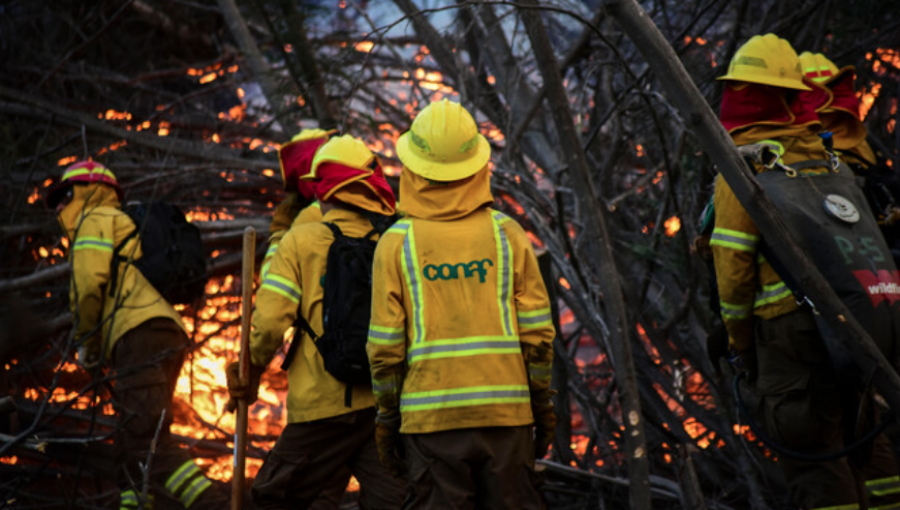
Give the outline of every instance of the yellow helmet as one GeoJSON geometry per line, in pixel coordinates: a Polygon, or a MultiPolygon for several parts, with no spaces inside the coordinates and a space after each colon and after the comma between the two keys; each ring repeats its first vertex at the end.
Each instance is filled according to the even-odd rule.
{"type": "Polygon", "coordinates": [[[430,104],[417,115],[409,130],[400,137],[397,144],[397,153],[404,166],[417,175],[430,180],[443,182],[460,180],[475,174],[486,165],[490,157],[490,147],[485,137],[479,133],[476,123],[468,111],[459,104],[444,99],[430,104]]]}
{"type": "Polygon", "coordinates": [[[811,80],[815,82],[823,85],[828,83],[835,79],[840,73],[847,69],[854,69],[850,66],[840,70],[832,61],[820,53],[803,52],[799,57],[804,74],[811,80]]]}
{"type": "Polygon", "coordinates": [[[302,129],[301,132],[293,136],[291,142],[304,141],[318,139],[326,139],[338,131],[334,129],[326,130],[318,128],[302,129]]]}
{"type": "Polygon", "coordinates": [[[737,50],[729,65],[728,74],[717,79],[748,82],[799,90],[812,90],[802,82],[803,76],[800,61],[790,43],[774,34],[766,34],[761,36],[757,35],[753,37],[737,50]]]}
{"type": "Polygon", "coordinates": [[[310,173],[301,178],[308,179],[318,179],[318,169],[321,164],[328,162],[336,163],[370,173],[374,170],[373,166],[376,161],[376,157],[361,140],[350,135],[344,135],[339,137],[333,137],[318,149],[313,160],[310,173]]]}

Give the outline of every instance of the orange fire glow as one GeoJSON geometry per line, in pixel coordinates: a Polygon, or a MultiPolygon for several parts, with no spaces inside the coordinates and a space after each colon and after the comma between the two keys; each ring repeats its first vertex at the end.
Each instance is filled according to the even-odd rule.
{"type": "Polygon", "coordinates": [[[59,167],[60,166],[65,166],[75,162],[79,158],[76,156],[69,156],[59,159],[57,163],[59,167]]]}
{"type": "Polygon", "coordinates": [[[681,222],[680,218],[676,216],[672,216],[664,222],[665,234],[668,237],[674,237],[681,228],[681,222]]]}

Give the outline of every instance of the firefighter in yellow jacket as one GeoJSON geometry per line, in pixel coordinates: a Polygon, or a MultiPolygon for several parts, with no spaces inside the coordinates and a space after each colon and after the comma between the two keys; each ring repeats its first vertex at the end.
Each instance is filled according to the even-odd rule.
{"type": "Polygon", "coordinates": [[[521,226],[504,214],[491,208],[489,146],[469,113],[458,104],[443,100],[425,107],[398,143],[398,154],[404,165],[400,185],[405,217],[386,232],[377,246],[373,275],[373,304],[368,346],[378,417],[377,433],[382,461],[396,473],[406,472],[413,493],[407,508],[472,508],[474,502],[484,509],[537,509],[543,506],[532,479],[534,460],[546,454],[556,424],[550,390],[553,328],[548,295],[530,242],[521,226]]]}
{"type": "MultiPolygon", "coordinates": [[[[730,346],[756,375],[754,389],[760,398],[760,410],[765,431],[783,447],[806,454],[834,453],[843,447],[845,429],[835,376],[828,353],[808,305],[798,304],[793,294],[761,251],[761,233],[720,174],[715,181],[715,226],[710,243],[713,254],[722,316],[729,334],[730,346]]],[[[822,127],[816,112],[827,103],[827,93],[803,77],[799,59],[788,42],[772,34],[753,37],[737,51],[728,69],[719,118],[737,146],[764,143],[779,155],[779,164],[801,168],[800,172],[826,172],[830,156],[818,134],[822,127]]],[[[858,464],[846,457],[823,462],[812,462],[781,455],[778,463],[784,473],[794,504],[805,509],[850,510],[897,500],[900,485],[895,466],[882,436],[877,441],[871,458],[858,464]]],[[[768,166],[756,165],[756,172],[770,171],[768,166]]]]}
{"type": "MultiPolygon", "coordinates": [[[[347,466],[360,483],[360,497],[365,509],[400,509],[405,491],[402,480],[392,476],[379,462],[374,438],[375,414],[372,388],[360,385],[346,386],[326,371],[322,357],[312,339],[298,329],[293,342],[300,342],[288,369],[288,424],[258,474],[252,489],[253,500],[259,508],[308,508],[329,481],[347,466]]],[[[233,397],[255,400],[259,377],[283,343],[283,335],[300,313],[313,331],[322,334],[323,285],[327,256],[335,235],[324,222],[334,223],[346,237],[363,237],[374,228],[367,214],[393,215],[395,200],[384,178],[379,162],[360,140],[347,136],[332,138],[316,153],[311,177],[319,179],[316,190],[324,214],[322,223],[306,223],[290,229],[284,236],[257,294],[251,334],[251,386],[245,389],[237,384],[234,370],[229,370],[229,390],[233,397]]]]}
{"type": "Polygon", "coordinates": [[[260,275],[264,277],[281,240],[292,226],[307,223],[321,221],[322,216],[320,204],[315,199],[315,188],[314,181],[307,178],[317,150],[334,134],[336,130],[305,129],[293,137],[291,141],[281,146],[278,153],[283,186],[288,196],[275,208],[269,231],[269,245],[260,270],[260,275]]]}
{"type": "Polygon", "coordinates": [[[154,491],[165,490],[190,509],[219,509],[228,504],[224,492],[205,477],[188,454],[170,435],[169,427],[172,422],[171,400],[189,341],[179,315],[171,306],[130,262],[142,256],[140,236],[131,237],[119,251],[126,256],[118,268],[112,269],[114,251],[135,230],[135,223],[119,208],[123,193],[114,174],[102,165],[91,161],[81,161],[70,166],[48,196],[48,205],[56,209],[61,224],[70,243],[70,304],[75,323],[74,334],[80,364],[93,368],[105,360],[115,374],[113,405],[120,420],[115,440],[117,466],[122,467],[117,476],[121,491],[120,509],[152,508],[152,501],[141,501],[144,491],[141,464],[145,464],[163,412],[165,417],[157,437],[156,451],[150,464],[151,498],[154,491]],[[108,288],[113,278],[117,283],[114,289],[108,288]]]}

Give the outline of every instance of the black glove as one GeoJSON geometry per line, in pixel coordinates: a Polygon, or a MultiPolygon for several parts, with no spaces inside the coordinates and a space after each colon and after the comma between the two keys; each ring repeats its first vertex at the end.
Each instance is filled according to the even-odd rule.
{"type": "Polygon", "coordinates": [[[399,410],[395,410],[384,412],[380,410],[376,418],[375,440],[380,461],[389,472],[396,477],[402,477],[406,474],[407,468],[404,458],[405,453],[400,432],[401,420],[399,410]]]}

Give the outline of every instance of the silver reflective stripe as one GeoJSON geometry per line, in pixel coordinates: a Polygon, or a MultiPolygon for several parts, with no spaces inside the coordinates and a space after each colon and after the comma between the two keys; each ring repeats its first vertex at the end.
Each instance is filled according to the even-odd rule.
{"type": "Polygon", "coordinates": [[[211,486],[212,484],[210,480],[201,476],[194,480],[188,488],[187,487],[179,499],[186,508],[190,508],[199,495],[211,486]]]}
{"type": "Polygon", "coordinates": [[[536,378],[541,378],[550,376],[552,373],[552,369],[550,366],[529,364],[528,371],[530,375],[536,378]]]}
{"type": "Polygon", "coordinates": [[[412,349],[409,353],[409,362],[412,363],[417,358],[426,355],[451,352],[459,354],[469,351],[474,351],[484,349],[500,349],[507,348],[519,352],[520,348],[518,339],[510,341],[489,341],[466,343],[439,345],[426,345],[412,349]]]}
{"type": "Polygon", "coordinates": [[[182,465],[176,473],[176,475],[167,480],[165,485],[167,490],[168,490],[174,494],[182,486],[185,481],[194,475],[199,472],[199,468],[194,464],[193,460],[191,460],[182,465]]]}
{"type": "Polygon", "coordinates": [[[292,296],[295,300],[300,301],[301,295],[292,288],[282,283],[277,281],[270,278],[266,278],[263,284],[265,286],[276,288],[281,290],[292,296]]]}
{"type": "Polygon", "coordinates": [[[374,382],[373,387],[373,392],[377,394],[382,394],[396,391],[396,382],[391,381],[383,383],[379,382],[374,382]]]}
{"type": "Polygon", "coordinates": [[[415,334],[414,343],[417,344],[422,341],[424,333],[422,313],[423,314],[421,298],[422,300],[420,285],[416,268],[415,258],[411,245],[411,240],[413,232],[408,230],[404,240],[403,246],[406,270],[405,272],[407,277],[411,294],[413,309],[413,320],[415,328],[415,334]]]}
{"type": "Polygon", "coordinates": [[[711,241],[720,241],[732,243],[741,245],[752,249],[756,247],[756,242],[746,239],[741,238],[736,236],[729,235],[718,232],[714,232],[711,236],[711,241]]]}
{"type": "Polygon", "coordinates": [[[783,283],[776,284],[772,286],[768,286],[767,290],[764,290],[756,295],[754,303],[754,306],[757,307],[772,303],[791,295],[790,289],[783,283]]]}
{"type": "Polygon", "coordinates": [[[500,278],[501,292],[500,299],[501,311],[505,335],[512,335],[512,331],[509,300],[510,269],[509,256],[509,246],[507,237],[504,228],[500,225],[500,221],[503,217],[502,213],[496,213],[491,216],[496,223],[495,227],[500,243],[501,265],[500,278]]]}
{"type": "Polygon", "coordinates": [[[372,338],[385,340],[396,341],[404,339],[405,334],[404,332],[390,333],[375,331],[370,328],[368,333],[368,337],[372,338]]]}
{"type": "Polygon", "coordinates": [[[874,496],[883,496],[893,494],[900,492],[900,477],[890,477],[882,479],[868,481],[865,483],[867,491],[874,496]]]}
{"type": "Polygon", "coordinates": [[[403,233],[407,232],[411,224],[402,220],[401,220],[389,228],[385,233],[403,233]]]}
{"type": "Polygon", "coordinates": [[[524,390],[504,390],[482,391],[467,393],[459,393],[453,394],[418,397],[401,397],[401,406],[411,406],[433,404],[441,404],[453,402],[461,402],[473,400],[505,398],[530,398],[530,391],[526,389],[524,390]]]}
{"type": "Polygon", "coordinates": [[[518,316],[518,321],[519,325],[530,325],[545,322],[551,320],[551,314],[547,312],[547,314],[530,317],[526,317],[518,316]]]}
{"type": "Polygon", "coordinates": [[[77,248],[81,248],[87,246],[96,246],[101,248],[112,249],[114,244],[108,242],[89,240],[78,240],[74,245],[73,249],[77,248]]]}

